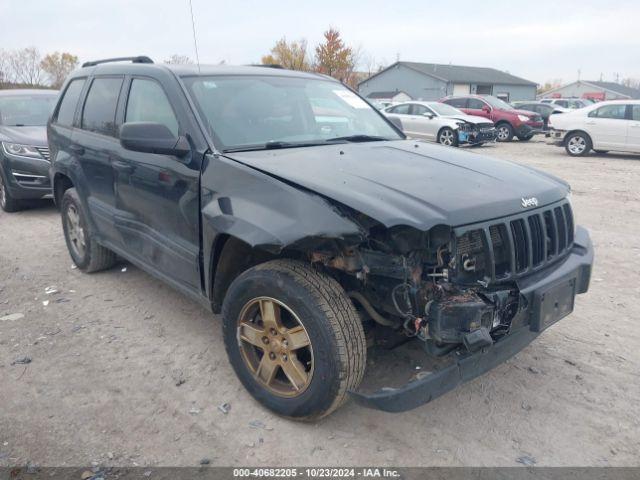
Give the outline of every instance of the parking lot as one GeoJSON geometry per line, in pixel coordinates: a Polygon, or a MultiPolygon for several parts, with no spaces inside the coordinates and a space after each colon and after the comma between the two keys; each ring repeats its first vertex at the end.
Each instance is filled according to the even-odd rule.
{"type": "Polygon", "coordinates": [[[228,363],[220,333],[220,319],[128,263],[103,273],[86,275],[71,267],[56,208],[48,204],[15,214],[0,214],[0,464],[78,465],[93,462],[112,465],[197,465],[206,458],[214,465],[366,465],[513,466],[518,464],[624,466],[637,465],[640,448],[640,332],[638,328],[640,287],[637,281],[640,264],[640,156],[608,154],[571,159],[562,149],[546,145],[541,138],[525,143],[496,144],[471,151],[512,160],[553,173],[571,182],[576,221],[590,229],[597,253],[590,293],[577,298],[576,311],[504,365],[424,406],[398,415],[363,409],[351,403],[317,424],[299,424],[271,415],[245,392],[228,363]],[[217,407],[228,402],[228,414],[217,407]],[[15,363],[27,356],[31,363],[15,363]],[[59,292],[44,293],[49,286],[59,292]]]}

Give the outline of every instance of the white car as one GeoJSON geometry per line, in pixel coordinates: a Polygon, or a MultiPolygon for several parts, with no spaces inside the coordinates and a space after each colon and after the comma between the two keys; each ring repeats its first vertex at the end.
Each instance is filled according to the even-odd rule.
{"type": "Polygon", "coordinates": [[[464,144],[482,145],[483,143],[495,141],[496,135],[495,127],[493,122],[484,117],[468,115],[452,106],[438,102],[411,101],[392,106],[385,109],[383,113],[409,137],[418,138],[434,141],[447,146],[457,146],[464,144]]]}
{"type": "Polygon", "coordinates": [[[554,105],[572,110],[575,109],[580,109],[589,106],[593,105],[592,101],[586,99],[574,98],[542,98],[540,102],[554,105]]]}
{"type": "Polygon", "coordinates": [[[568,113],[550,115],[549,122],[551,143],[560,146],[564,146],[568,154],[572,156],[584,156],[592,149],[597,153],[605,153],[612,150],[617,151],[640,153],[640,100],[616,100],[602,102],[568,113]]]}

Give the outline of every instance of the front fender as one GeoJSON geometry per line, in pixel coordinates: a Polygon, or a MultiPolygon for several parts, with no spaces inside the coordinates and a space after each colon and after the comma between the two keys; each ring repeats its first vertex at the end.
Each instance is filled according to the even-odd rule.
{"type": "MultiPolygon", "coordinates": [[[[288,183],[276,177],[222,156],[209,155],[205,161],[201,180],[203,257],[206,263],[204,271],[213,272],[215,241],[222,235],[234,237],[253,247],[277,254],[287,247],[307,238],[348,239],[362,238],[363,234],[361,227],[322,196],[288,183]]],[[[207,291],[211,291],[211,278],[206,278],[207,291]]]]}

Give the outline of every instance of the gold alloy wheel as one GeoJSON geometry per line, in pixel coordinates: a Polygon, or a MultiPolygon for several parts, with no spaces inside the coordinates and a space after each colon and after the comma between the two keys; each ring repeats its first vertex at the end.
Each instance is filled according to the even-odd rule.
{"type": "Polygon", "coordinates": [[[312,346],[308,333],[296,314],[285,304],[275,299],[267,297],[261,297],[250,300],[243,308],[238,318],[237,337],[243,360],[258,382],[273,394],[283,397],[295,397],[303,393],[309,385],[313,376],[314,362],[312,346]]]}

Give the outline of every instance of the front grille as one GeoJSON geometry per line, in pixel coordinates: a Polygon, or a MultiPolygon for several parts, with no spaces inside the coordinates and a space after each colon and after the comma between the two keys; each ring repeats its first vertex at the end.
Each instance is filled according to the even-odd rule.
{"type": "Polygon", "coordinates": [[[564,201],[557,204],[502,219],[466,227],[457,232],[457,248],[462,247],[462,252],[458,250],[458,255],[478,251],[482,245],[484,254],[483,263],[485,268],[481,275],[495,281],[518,277],[542,268],[569,253],[572,247],[574,238],[574,221],[570,204],[564,201]]]}
{"type": "Polygon", "coordinates": [[[45,147],[35,147],[36,149],[42,156],[44,158],[47,160],[51,159],[50,158],[49,148],[45,147]]]}

